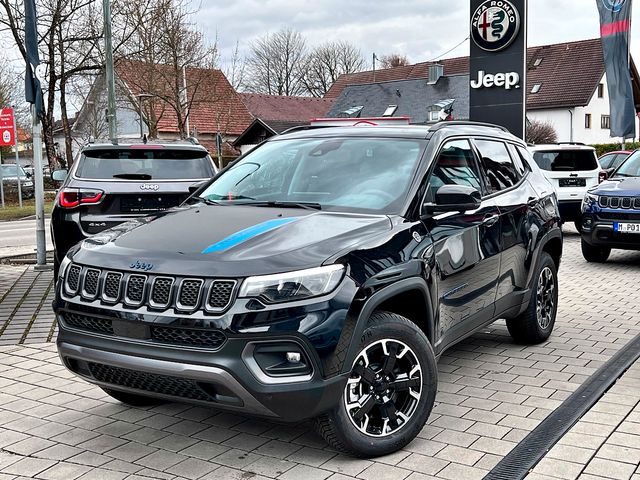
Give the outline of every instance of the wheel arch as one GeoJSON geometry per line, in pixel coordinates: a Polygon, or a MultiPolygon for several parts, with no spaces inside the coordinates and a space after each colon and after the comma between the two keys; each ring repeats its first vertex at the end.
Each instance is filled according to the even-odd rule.
{"type": "Polygon", "coordinates": [[[434,313],[428,286],[422,278],[410,277],[399,281],[381,289],[368,298],[358,316],[350,344],[341,369],[343,373],[348,372],[357,354],[358,345],[371,315],[376,311],[388,311],[402,316],[413,322],[424,332],[433,347],[434,341],[434,313]]]}

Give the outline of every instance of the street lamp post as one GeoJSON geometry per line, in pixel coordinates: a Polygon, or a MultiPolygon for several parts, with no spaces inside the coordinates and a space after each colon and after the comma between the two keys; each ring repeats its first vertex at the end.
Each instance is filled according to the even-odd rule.
{"type": "Polygon", "coordinates": [[[139,114],[140,138],[142,139],[144,135],[143,124],[143,116],[142,103],[143,99],[146,99],[154,97],[154,95],[146,93],[141,93],[137,95],[138,100],[139,114]]]}

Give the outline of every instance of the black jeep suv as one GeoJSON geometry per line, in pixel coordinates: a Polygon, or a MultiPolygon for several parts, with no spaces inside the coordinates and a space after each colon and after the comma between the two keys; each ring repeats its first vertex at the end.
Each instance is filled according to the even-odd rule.
{"type": "Polygon", "coordinates": [[[88,239],[71,249],[61,265],[54,306],[59,323],[58,350],[66,367],[125,403],[138,405],[160,400],[184,401],[287,421],[315,418],[318,430],[334,448],[358,456],[377,456],[400,449],[418,434],[430,414],[437,391],[436,358],[452,345],[502,317],[516,342],[537,343],[548,339],[555,322],[558,294],[557,272],[563,247],[556,196],[520,140],[499,128],[487,125],[450,122],[431,127],[341,127],[293,132],[270,139],[225,169],[181,206],[164,213],[127,222],[88,239]]]}
{"type": "Polygon", "coordinates": [[[63,171],[53,172],[54,179],[64,181],[57,194],[52,213],[51,230],[55,251],[53,268],[57,271],[60,263],[70,248],[81,240],[132,219],[165,210],[180,205],[190,194],[190,187],[211,179],[217,171],[206,149],[202,146],[189,143],[173,144],[136,144],[93,144],[85,147],[68,175],[63,171]]]}

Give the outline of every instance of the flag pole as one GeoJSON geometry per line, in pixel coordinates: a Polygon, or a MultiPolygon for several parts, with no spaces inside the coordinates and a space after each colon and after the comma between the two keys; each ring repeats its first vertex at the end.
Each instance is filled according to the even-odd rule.
{"type": "Polygon", "coordinates": [[[45,233],[44,210],[43,162],[42,155],[42,125],[35,110],[35,106],[32,105],[31,109],[32,117],[33,154],[34,162],[35,203],[36,211],[36,263],[35,270],[46,269],[46,246],[45,233]]]}
{"type": "Polygon", "coordinates": [[[23,205],[22,198],[22,192],[20,174],[20,167],[18,147],[17,124],[15,112],[15,108],[13,105],[12,107],[14,134],[15,155],[16,167],[17,180],[18,192],[19,206],[21,209],[23,205]]]}
{"type": "Polygon", "coordinates": [[[2,155],[0,151],[0,199],[2,208],[5,208],[4,187],[4,182],[2,168],[2,155]]]}
{"type": "Polygon", "coordinates": [[[108,103],[107,103],[109,135],[111,143],[117,144],[117,120],[116,107],[115,78],[112,39],[112,25],[110,0],[103,0],[104,34],[106,67],[105,72],[106,76],[107,94],[108,103]]]}

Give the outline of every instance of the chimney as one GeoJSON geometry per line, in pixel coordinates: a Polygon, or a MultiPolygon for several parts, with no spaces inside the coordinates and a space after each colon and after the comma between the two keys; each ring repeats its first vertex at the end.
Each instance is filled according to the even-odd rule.
{"type": "Polygon", "coordinates": [[[435,63],[428,66],[428,84],[432,85],[437,83],[439,79],[443,76],[444,72],[444,65],[437,63],[435,63]]]}

